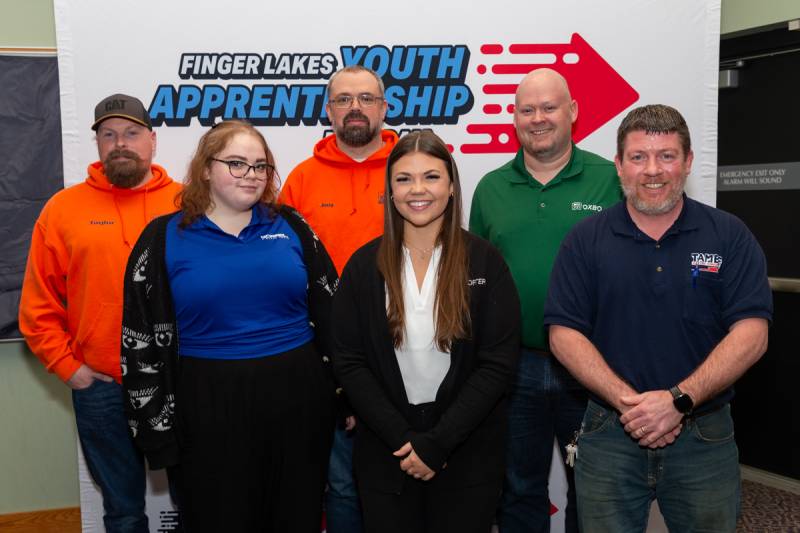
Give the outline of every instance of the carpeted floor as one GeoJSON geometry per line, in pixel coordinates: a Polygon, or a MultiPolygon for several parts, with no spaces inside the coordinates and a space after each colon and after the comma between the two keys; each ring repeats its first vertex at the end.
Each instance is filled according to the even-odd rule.
{"type": "Polygon", "coordinates": [[[742,480],[742,504],[741,515],[736,532],[749,533],[800,533],[800,495],[777,489],[750,481],[742,480]]]}

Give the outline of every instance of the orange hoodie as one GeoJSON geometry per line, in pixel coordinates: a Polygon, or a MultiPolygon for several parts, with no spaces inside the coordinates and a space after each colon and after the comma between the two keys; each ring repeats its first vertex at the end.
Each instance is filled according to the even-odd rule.
{"type": "Polygon", "coordinates": [[[347,261],[355,250],[383,233],[384,184],[386,160],[397,141],[396,133],[384,129],[381,134],[384,146],[361,162],[357,162],[340,150],[333,135],[326,136],[315,145],[312,157],[299,164],[289,175],[278,200],[293,207],[303,215],[322,241],[340,275],[347,261]]]}
{"type": "Polygon", "coordinates": [[[135,189],[114,188],[105,176],[100,161],[88,166],[89,176],[85,182],[60,191],[47,202],[34,226],[20,305],[19,326],[30,348],[48,368],[66,382],[83,362],[94,370],[121,380],[120,358],[123,281],[128,255],[146,224],[156,216],[175,211],[175,198],[180,188],[159,165],[151,165],[152,178],[145,186],[135,189]]]}

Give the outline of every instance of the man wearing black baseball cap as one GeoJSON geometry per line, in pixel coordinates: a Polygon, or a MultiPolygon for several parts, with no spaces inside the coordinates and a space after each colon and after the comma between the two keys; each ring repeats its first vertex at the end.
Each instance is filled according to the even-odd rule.
{"type": "Polygon", "coordinates": [[[174,200],[180,189],[163,168],[151,162],[156,148],[156,136],[146,109],[140,100],[124,94],[115,94],[104,99],[96,106],[92,128],[96,132],[99,160],[89,165],[85,182],[65,189],[53,196],[44,207],[34,228],[20,305],[20,328],[29,346],[45,365],[71,388],[79,438],[90,473],[102,492],[104,508],[104,524],[107,532],[148,532],[148,525],[145,513],[145,471],[141,454],[134,448],[123,406],[120,382],[127,365],[120,357],[123,278],[129,253],[146,224],[155,217],[175,210],[174,200]]]}

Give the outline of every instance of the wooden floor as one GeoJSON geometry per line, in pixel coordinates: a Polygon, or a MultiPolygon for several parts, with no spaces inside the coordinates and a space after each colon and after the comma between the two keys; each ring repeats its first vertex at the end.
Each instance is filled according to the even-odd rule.
{"type": "Polygon", "coordinates": [[[0,515],[0,530],[4,533],[81,533],[81,516],[79,507],[70,508],[0,515]]]}

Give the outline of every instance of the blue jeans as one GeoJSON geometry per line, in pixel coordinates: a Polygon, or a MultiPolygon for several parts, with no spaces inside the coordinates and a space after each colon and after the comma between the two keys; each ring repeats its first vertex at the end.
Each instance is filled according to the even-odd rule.
{"type": "Polygon", "coordinates": [[[681,433],[673,444],[656,450],[641,447],[624,430],[615,411],[606,409],[593,402],[589,402],[578,444],[578,458],[576,462],[576,478],[580,526],[583,533],[608,532],[645,532],[651,503],[656,499],[669,531],[692,532],[734,532],[739,508],[740,480],[738,457],[729,405],[704,416],[686,419],[681,433]]]}
{"type": "MultiPolygon", "coordinates": [[[[509,433],[505,482],[498,517],[499,528],[502,533],[533,532],[548,532],[550,528],[550,502],[548,494],[548,482],[555,437],[563,457],[565,447],[579,429],[587,403],[587,392],[552,355],[545,355],[523,348],[516,380],[509,402],[509,433]]],[[[568,485],[567,504],[565,511],[565,532],[570,533],[577,532],[577,517],[575,500],[574,475],[571,468],[566,468],[568,485]]]]}
{"type": "Polygon", "coordinates": [[[326,517],[327,533],[359,533],[363,530],[361,510],[356,485],[353,474],[353,442],[355,437],[353,432],[349,432],[336,426],[329,460],[328,479],[328,489],[326,495],[326,517]]]}
{"type": "Polygon", "coordinates": [[[123,398],[121,386],[115,382],[108,383],[96,379],[87,389],[71,391],[79,438],[88,469],[94,481],[100,488],[103,499],[105,529],[109,533],[148,533],[148,521],[145,511],[145,470],[142,456],[135,447],[129,432],[128,423],[123,410],[123,398]]]}

